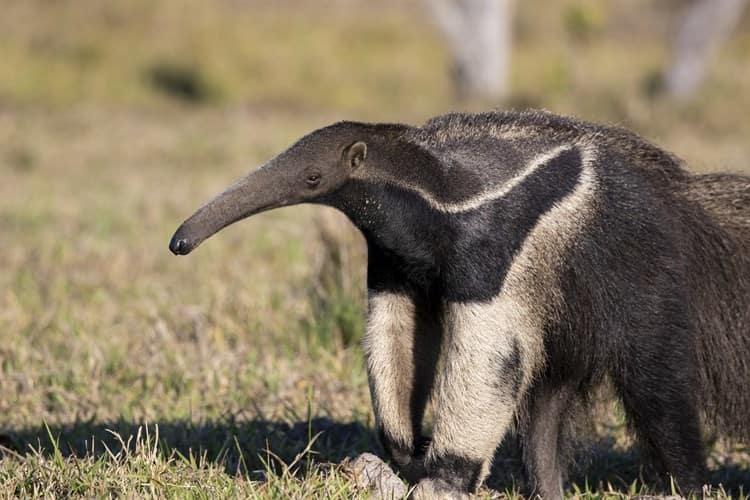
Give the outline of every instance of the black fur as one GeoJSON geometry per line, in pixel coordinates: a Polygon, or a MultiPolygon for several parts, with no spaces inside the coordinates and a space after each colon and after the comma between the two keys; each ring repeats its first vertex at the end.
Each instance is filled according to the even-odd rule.
{"type": "Polygon", "coordinates": [[[457,488],[462,491],[474,491],[479,484],[480,476],[482,467],[482,463],[468,458],[452,454],[448,454],[426,462],[427,473],[440,484],[441,483],[451,488],[457,488]]]}
{"type": "MultiPolygon", "coordinates": [[[[448,214],[432,210],[418,194],[386,184],[361,181],[352,182],[339,192],[321,200],[344,211],[363,232],[368,241],[372,259],[389,261],[378,268],[391,268],[386,277],[371,273],[369,288],[388,289],[388,284],[377,285],[376,281],[387,278],[397,288],[403,287],[403,280],[427,293],[433,286],[438,288],[442,299],[455,302],[487,301],[498,294],[509,266],[537,219],[574,189],[581,171],[581,156],[577,148],[570,148],[542,166],[508,194],[475,210],[458,214],[448,214]],[[378,200],[377,206],[361,206],[361,200],[370,198],[378,200]],[[391,279],[395,269],[402,277],[401,281],[391,279]]],[[[407,147],[400,159],[406,164],[418,164],[424,158],[407,156],[411,149],[407,147]]]]}
{"type": "Polygon", "coordinates": [[[509,354],[498,355],[495,364],[498,368],[498,377],[496,383],[499,389],[510,387],[513,394],[519,394],[522,382],[522,375],[520,370],[522,365],[520,346],[516,338],[511,341],[511,349],[509,354]]]}
{"type": "Polygon", "coordinates": [[[470,302],[491,300],[501,289],[510,264],[539,218],[574,189],[581,171],[581,155],[575,148],[563,152],[533,173],[507,195],[476,210],[447,217],[445,226],[458,228],[452,233],[452,244],[448,253],[444,258],[444,299],[454,302],[470,302]]]}

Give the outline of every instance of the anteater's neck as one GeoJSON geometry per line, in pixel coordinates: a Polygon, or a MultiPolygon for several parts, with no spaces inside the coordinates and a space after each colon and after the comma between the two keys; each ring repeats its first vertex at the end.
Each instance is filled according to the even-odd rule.
{"type": "Polygon", "coordinates": [[[429,287],[439,274],[445,245],[450,239],[450,225],[443,220],[445,216],[431,209],[419,195],[384,179],[403,169],[419,169],[426,175],[438,175],[439,166],[429,165],[425,152],[406,143],[395,152],[391,140],[388,149],[376,139],[368,144],[368,156],[364,171],[350,179],[342,189],[320,201],[341,210],[360,229],[367,241],[371,259],[388,258],[388,265],[396,268],[409,281],[419,286],[429,287]]]}

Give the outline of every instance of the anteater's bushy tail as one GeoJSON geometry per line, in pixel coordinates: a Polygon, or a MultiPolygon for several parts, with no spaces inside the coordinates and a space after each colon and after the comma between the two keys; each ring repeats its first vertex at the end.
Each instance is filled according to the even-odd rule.
{"type": "Polygon", "coordinates": [[[690,221],[692,239],[692,261],[694,281],[690,292],[693,298],[699,326],[698,339],[698,367],[702,384],[702,397],[707,423],[720,435],[725,435],[750,442],[750,177],[722,174],[691,176],[687,182],[685,193],[688,199],[697,203],[700,214],[690,221]]]}

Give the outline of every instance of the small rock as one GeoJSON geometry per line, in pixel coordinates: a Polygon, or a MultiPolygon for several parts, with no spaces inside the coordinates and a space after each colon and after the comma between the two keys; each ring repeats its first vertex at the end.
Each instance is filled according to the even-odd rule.
{"type": "Polygon", "coordinates": [[[410,490],[404,483],[383,460],[371,453],[363,453],[347,463],[344,464],[344,469],[350,473],[358,487],[369,490],[373,499],[386,500],[405,498],[410,490]]]}

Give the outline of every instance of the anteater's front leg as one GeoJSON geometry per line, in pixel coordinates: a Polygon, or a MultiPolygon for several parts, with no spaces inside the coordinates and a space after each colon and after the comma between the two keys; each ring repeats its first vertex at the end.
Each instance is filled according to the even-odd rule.
{"type": "Polygon", "coordinates": [[[409,481],[416,480],[424,474],[422,456],[426,447],[421,432],[423,415],[433,385],[440,344],[440,329],[438,317],[425,302],[406,290],[392,291],[370,289],[369,294],[369,311],[364,345],[372,400],[378,429],[383,445],[409,481]]]}
{"type": "Polygon", "coordinates": [[[435,403],[435,419],[433,437],[425,462],[427,477],[420,482],[415,492],[415,498],[459,498],[475,490],[488,474],[493,455],[512,421],[515,411],[530,380],[529,372],[531,367],[529,349],[537,348],[535,337],[528,335],[526,325],[514,323],[512,304],[491,303],[448,303],[446,313],[446,343],[445,364],[439,378],[439,385],[435,403]]]}

